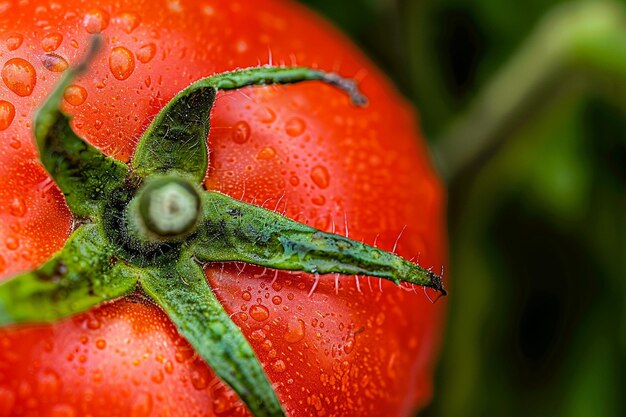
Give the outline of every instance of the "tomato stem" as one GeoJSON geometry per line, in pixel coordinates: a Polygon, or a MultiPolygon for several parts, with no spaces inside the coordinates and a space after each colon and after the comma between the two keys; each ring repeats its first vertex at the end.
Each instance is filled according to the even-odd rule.
{"type": "Polygon", "coordinates": [[[140,240],[147,241],[155,240],[172,241],[180,240],[195,230],[200,210],[200,197],[196,186],[180,177],[174,176],[157,176],[147,179],[128,206],[125,218],[129,221],[128,225],[134,236],[140,236],[140,240]]]}

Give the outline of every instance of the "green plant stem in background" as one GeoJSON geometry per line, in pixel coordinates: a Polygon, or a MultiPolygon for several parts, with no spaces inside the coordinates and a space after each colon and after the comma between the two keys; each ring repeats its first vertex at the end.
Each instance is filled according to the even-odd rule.
{"type": "Polygon", "coordinates": [[[580,88],[581,75],[586,75],[585,79],[599,83],[611,95],[621,95],[626,89],[626,11],[622,5],[613,1],[596,1],[592,0],[567,4],[558,8],[548,15],[521,49],[489,84],[478,95],[470,106],[432,146],[432,153],[440,173],[449,182],[473,164],[492,152],[504,138],[509,137],[511,133],[564,91],[573,88],[580,88]]]}

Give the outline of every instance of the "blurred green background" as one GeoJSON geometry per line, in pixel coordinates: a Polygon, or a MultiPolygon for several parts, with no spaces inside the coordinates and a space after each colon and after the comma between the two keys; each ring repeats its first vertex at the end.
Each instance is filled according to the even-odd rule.
{"type": "Polygon", "coordinates": [[[449,174],[449,223],[451,292],[445,341],[436,378],[435,399],[422,416],[626,416],[626,325],[624,304],[626,263],[626,1],[569,2],[544,0],[301,0],[340,26],[391,76],[401,92],[415,103],[432,148],[443,153],[444,162],[455,151],[463,156],[477,139],[487,142],[464,164],[456,164],[449,174]]]}

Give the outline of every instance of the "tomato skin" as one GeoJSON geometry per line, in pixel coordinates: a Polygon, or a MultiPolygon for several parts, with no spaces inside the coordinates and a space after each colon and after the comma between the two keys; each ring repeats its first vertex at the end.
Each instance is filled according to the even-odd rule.
{"type": "MultiPolygon", "coordinates": [[[[365,109],[352,106],[346,96],[329,87],[315,82],[286,87],[251,88],[219,95],[211,120],[210,165],[205,186],[272,209],[319,228],[342,233],[411,258],[418,256],[422,266],[438,268],[444,264],[443,191],[429,164],[410,109],[384,77],[344,37],[301,6],[282,1],[239,1],[226,4],[170,1],[156,8],[150,1],[100,2],[97,8],[77,0],[53,3],[37,0],[25,5],[11,4],[0,12],[0,67],[12,60],[13,65],[1,73],[0,98],[14,107],[14,115],[0,135],[0,276],[5,277],[40,264],[64,244],[72,222],[62,196],[37,162],[31,131],[33,113],[58,79],[63,62],[74,63],[83,55],[91,32],[101,31],[107,44],[103,52],[66,95],[66,110],[74,115],[74,127],[80,135],[110,155],[128,161],[140,134],[163,104],[190,82],[217,72],[266,63],[319,67],[357,78],[370,103],[365,109]],[[27,71],[16,73],[15,58],[30,64],[35,71],[34,82],[27,71]]],[[[432,305],[420,291],[406,291],[371,278],[341,277],[338,290],[333,276],[322,277],[310,296],[316,278],[305,274],[278,273],[244,265],[218,265],[207,268],[208,279],[222,303],[253,345],[289,416],[406,416],[430,399],[433,363],[443,323],[444,302],[432,305]]],[[[246,410],[178,335],[165,315],[141,296],[120,300],[58,324],[33,328],[0,330],[0,416],[194,416],[246,416],[246,410]]],[[[2,127],[10,111],[0,111],[2,127]]]]}

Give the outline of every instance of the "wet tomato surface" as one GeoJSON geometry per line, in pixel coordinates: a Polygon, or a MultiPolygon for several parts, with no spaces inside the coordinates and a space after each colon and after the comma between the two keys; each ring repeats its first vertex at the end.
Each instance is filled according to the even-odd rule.
{"type": "MultiPolygon", "coordinates": [[[[64,94],[64,109],[73,115],[74,130],[105,153],[127,162],[141,133],[163,105],[190,82],[218,72],[263,64],[297,65],[321,68],[357,79],[370,104],[365,109],[352,106],[345,95],[316,81],[292,86],[255,87],[219,95],[211,117],[210,162],[205,187],[278,211],[301,222],[379,246],[438,270],[444,263],[443,190],[431,167],[415,121],[415,114],[385,77],[336,30],[301,6],[283,1],[103,1],[95,3],[72,0],[0,3],[0,278],[38,266],[64,244],[73,223],[63,197],[39,163],[31,132],[33,114],[65,70],[83,55],[92,33],[102,33],[106,45],[91,67],[64,94]]],[[[221,302],[254,347],[289,416],[405,416],[431,399],[432,372],[442,329],[445,301],[432,305],[420,288],[401,288],[374,278],[279,273],[243,264],[217,264],[206,268],[206,275],[221,302]]],[[[248,413],[235,395],[216,378],[160,310],[139,293],[54,325],[0,330],[0,416],[234,416],[248,413]]]]}

